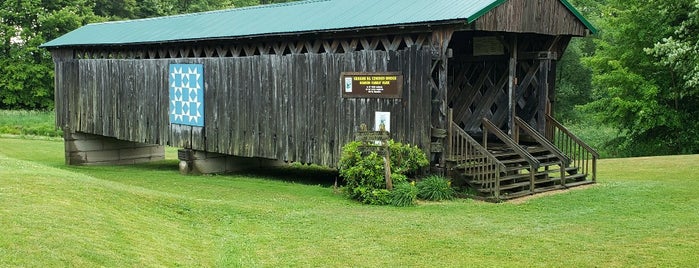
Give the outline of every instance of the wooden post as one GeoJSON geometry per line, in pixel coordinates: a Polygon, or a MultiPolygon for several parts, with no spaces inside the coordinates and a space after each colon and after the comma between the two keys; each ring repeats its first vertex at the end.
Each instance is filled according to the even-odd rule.
{"type": "Polygon", "coordinates": [[[391,177],[390,158],[390,148],[387,141],[390,139],[390,133],[385,130],[385,126],[381,125],[379,131],[369,131],[366,124],[361,124],[358,133],[355,133],[355,140],[360,141],[362,143],[359,147],[360,150],[365,150],[376,153],[383,156],[384,164],[384,176],[387,190],[392,190],[393,186],[391,177]]]}
{"type": "Polygon", "coordinates": [[[384,157],[384,161],[385,177],[386,187],[389,191],[393,189],[393,186],[391,176],[390,157],[390,147],[389,149],[387,145],[383,145],[386,147],[386,154],[384,157]]]}
{"type": "MultiPolygon", "coordinates": [[[[447,124],[447,108],[448,84],[447,80],[448,76],[448,48],[454,29],[447,28],[434,30],[431,38],[431,43],[433,51],[433,66],[437,68],[433,72],[433,76],[435,71],[437,81],[433,81],[435,86],[432,103],[432,125],[433,129],[446,130],[447,124]]],[[[446,165],[446,159],[444,151],[436,154],[437,159],[435,159],[441,169],[446,165]]],[[[446,143],[443,138],[435,140],[441,142],[443,148],[446,143]]]]}
{"type": "Polygon", "coordinates": [[[448,109],[447,120],[447,142],[446,140],[447,145],[446,150],[446,157],[448,158],[452,158],[453,156],[453,145],[452,141],[453,135],[453,109],[448,109]]]}
{"type": "Polygon", "coordinates": [[[539,101],[538,106],[537,123],[536,121],[537,130],[541,133],[545,133],[545,126],[547,110],[548,102],[549,82],[549,75],[552,59],[541,59],[539,65],[539,76],[538,101],[539,101]]]}
{"type": "Polygon", "coordinates": [[[508,114],[509,118],[508,119],[509,133],[514,136],[514,132],[515,124],[514,119],[516,115],[516,92],[515,92],[517,84],[516,78],[517,68],[517,58],[518,48],[517,37],[513,35],[512,39],[509,68],[508,96],[509,96],[508,114]]]}

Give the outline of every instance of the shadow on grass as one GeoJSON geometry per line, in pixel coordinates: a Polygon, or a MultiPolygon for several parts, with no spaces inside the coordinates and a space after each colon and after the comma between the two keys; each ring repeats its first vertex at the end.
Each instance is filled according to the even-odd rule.
{"type": "MultiPolygon", "coordinates": [[[[269,167],[252,169],[236,172],[221,174],[223,176],[241,176],[262,179],[272,180],[309,185],[319,185],[325,187],[330,187],[334,185],[336,180],[340,183],[342,183],[341,179],[337,170],[329,168],[313,165],[290,164],[285,166],[275,167],[269,167]]],[[[179,174],[178,168],[179,160],[172,159],[158,161],[127,166],[129,169],[134,170],[151,171],[170,172],[179,174]]]]}
{"type": "Polygon", "coordinates": [[[292,164],[287,166],[265,168],[248,170],[234,173],[231,175],[240,175],[264,179],[276,180],[291,183],[296,183],[308,185],[319,185],[325,187],[329,187],[333,186],[336,180],[340,183],[342,183],[337,170],[313,165],[300,165],[292,164]]]}

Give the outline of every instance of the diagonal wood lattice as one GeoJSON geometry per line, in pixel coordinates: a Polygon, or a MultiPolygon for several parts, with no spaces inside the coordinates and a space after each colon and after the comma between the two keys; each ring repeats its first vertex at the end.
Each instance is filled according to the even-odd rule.
{"type": "MultiPolygon", "coordinates": [[[[468,133],[481,133],[481,118],[487,118],[503,130],[507,128],[509,106],[507,85],[508,79],[508,70],[507,59],[497,61],[457,61],[450,64],[450,76],[448,96],[449,105],[454,111],[454,121],[468,133]]],[[[546,113],[548,84],[547,83],[550,60],[524,60],[517,63],[518,68],[517,75],[519,82],[515,89],[515,103],[516,115],[536,127],[543,124],[537,124],[546,113]]]]}

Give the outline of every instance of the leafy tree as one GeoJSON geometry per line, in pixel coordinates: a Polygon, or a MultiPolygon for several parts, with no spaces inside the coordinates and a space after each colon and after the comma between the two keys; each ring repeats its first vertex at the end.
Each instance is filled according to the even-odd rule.
{"type": "Polygon", "coordinates": [[[0,50],[2,54],[0,58],[0,108],[5,109],[44,109],[53,107],[53,73],[51,57],[48,51],[38,48],[39,45],[81,25],[94,18],[89,6],[84,0],[62,1],[49,1],[45,3],[39,0],[27,0],[25,1],[3,1],[0,5],[0,50]]]}
{"type": "Polygon", "coordinates": [[[579,113],[577,107],[585,104],[591,101],[592,91],[592,71],[581,63],[581,59],[585,54],[583,46],[585,45],[584,40],[574,40],[567,49],[564,55],[558,64],[556,90],[554,116],[559,120],[564,121],[575,120],[579,119],[579,113]]]}
{"type": "Polygon", "coordinates": [[[695,0],[690,6],[680,5],[672,6],[672,8],[688,10],[686,19],[683,12],[678,12],[682,15],[677,19],[681,21],[678,26],[673,27],[674,33],[655,44],[654,48],[648,48],[644,50],[657,58],[656,65],[669,71],[673,81],[672,86],[667,92],[666,98],[670,107],[678,112],[678,118],[683,128],[683,133],[676,138],[683,148],[682,153],[694,153],[699,152],[699,122],[696,118],[699,118],[699,0],[695,0]]]}
{"type": "MultiPolygon", "coordinates": [[[[595,50],[595,45],[592,38],[574,38],[571,42],[565,53],[557,65],[556,102],[554,109],[554,115],[558,120],[565,121],[578,121],[584,119],[583,111],[579,111],[578,107],[592,101],[592,72],[590,68],[582,64],[581,59],[593,54],[595,50]]],[[[594,25],[598,25],[599,18],[601,17],[601,10],[606,2],[606,0],[570,0],[572,4],[594,25]]]]}
{"type": "Polygon", "coordinates": [[[696,115],[697,106],[679,105],[681,92],[687,92],[686,84],[678,79],[677,71],[664,65],[662,57],[668,55],[662,53],[663,45],[655,46],[677,33],[688,16],[688,12],[693,6],[689,0],[613,0],[601,9],[600,27],[602,31],[596,42],[596,52],[583,60],[593,71],[594,101],[586,106],[588,111],[597,113],[605,122],[619,127],[624,136],[613,144],[629,155],[642,155],[699,152],[699,146],[696,140],[697,124],[686,120],[689,115],[696,115]],[[648,51],[656,51],[655,55],[648,51]]]}

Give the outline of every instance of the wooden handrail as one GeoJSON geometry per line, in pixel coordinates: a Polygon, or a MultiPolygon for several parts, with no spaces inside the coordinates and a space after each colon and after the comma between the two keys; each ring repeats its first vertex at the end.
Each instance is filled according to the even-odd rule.
{"type": "MultiPolygon", "coordinates": [[[[505,169],[505,165],[500,161],[491,153],[484,147],[482,146],[473,138],[455,123],[451,122],[452,126],[452,130],[453,134],[457,134],[456,137],[460,138],[466,141],[466,143],[476,149],[477,153],[481,154],[497,165],[503,170],[505,169]]],[[[454,155],[450,155],[450,158],[454,158],[454,155]]],[[[453,152],[455,150],[449,150],[453,152]]]]}
{"type": "Polygon", "coordinates": [[[582,147],[589,152],[596,158],[600,158],[600,156],[598,152],[583,141],[564,126],[559,122],[549,115],[546,115],[547,123],[548,125],[552,125],[564,133],[570,138],[577,144],[582,147]]]}
{"type": "Polygon", "coordinates": [[[449,157],[456,162],[456,165],[464,170],[465,174],[472,176],[472,180],[477,182],[484,188],[492,189],[493,196],[496,200],[500,198],[501,173],[505,171],[505,165],[483,147],[455,123],[450,122],[450,127],[452,134],[450,134],[450,144],[454,148],[451,148],[449,157]]]}
{"type": "Polygon", "coordinates": [[[489,131],[496,135],[499,139],[511,148],[521,157],[527,161],[530,165],[533,171],[537,170],[541,164],[539,160],[538,160],[528,152],[525,150],[511,138],[507,135],[490,121],[486,118],[483,118],[482,121],[484,128],[484,135],[487,139],[487,131],[489,131]]]}
{"type": "Polygon", "coordinates": [[[505,172],[506,166],[467,133],[462,128],[452,121],[452,110],[448,110],[448,126],[446,155],[449,160],[455,163],[459,169],[463,169],[466,174],[472,177],[472,181],[477,181],[483,187],[492,190],[493,196],[496,200],[500,198],[500,192],[501,174],[505,172]]]}
{"type": "Polygon", "coordinates": [[[570,164],[571,160],[570,158],[566,156],[563,152],[541,134],[519,117],[515,117],[515,122],[518,127],[526,132],[530,136],[536,140],[539,144],[552,153],[566,166],[570,164]]]}
{"type": "Polygon", "coordinates": [[[548,114],[546,117],[546,137],[548,140],[559,148],[570,158],[575,167],[579,167],[584,174],[592,174],[592,181],[596,181],[597,159],[599,159],[599,153],[588,145],[548,114]],[[589,158],[592,158],[590,163],[589,158]]]}

